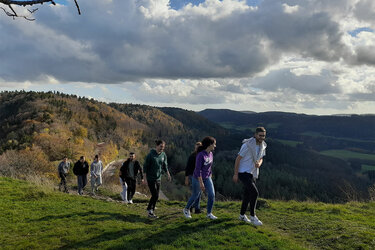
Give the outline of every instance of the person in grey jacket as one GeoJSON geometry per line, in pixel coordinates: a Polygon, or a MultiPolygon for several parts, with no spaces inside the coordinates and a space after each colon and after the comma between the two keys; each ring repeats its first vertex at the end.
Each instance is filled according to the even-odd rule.
{"type": "Polygon", "coordinates": [[[94,161],[92,162],[91,167],[90,173],[91,175],[91,186],[92,194],[95,195],[95,191],[98,191],[98,188],[101,184],[102,186],[102,179],[103,165],[99,158],[99,155],[95,155],[94,161]]]}
{"type": "Polygon", "coordinates": [[[58,168],[58,173],[61,180],[59,185],[59,189],[61,192],[63,187],[64,188],[63,192],[69,193],[67,186],[66,179],[67,176],[69,172],[70,168],[70,162],[69,162],[67,157],[64,157],[62,161],[59,163],[58,168]]]}

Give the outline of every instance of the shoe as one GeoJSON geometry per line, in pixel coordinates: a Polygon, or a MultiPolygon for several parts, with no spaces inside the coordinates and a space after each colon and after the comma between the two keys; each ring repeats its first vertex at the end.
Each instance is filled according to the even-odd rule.
{"type": "Polygon", "coordinates": [[[256,215],[254,216],[250,216],[250,221],[253,225],[258,226],[260,226],[264,224],[258,219],[256,215]]]}
{"type": "Polygon", "coordinates": [[[251,222],[247,217],[246,215],[240,215],[239,218],[240,221],[243,221],[247,223],[251,223],[251,222]]]}
{"type": "Polygon", "coordinates": [[[133,204],[133,201],[131,200],[128,201],[129,204],[133,204]]]}
{"type": "Polygon", "coordinates": [[[190,210],[185,208],[184,207],[183,212],[184,216],[189,219],[191,219],[192,218],[190,212],[190,210]]]}
{"type": "Polygon", "coordinates": [[[201,212],[202,214],[201,209],[197,209],[196,207],[195,212],[195,214],[200,214],[201,212]]]}
{"type": "Polygon", "coordinates": [[[210,220],[214,220],[218,218],[211,213],[209,213],[208,215],[207,213],[207,218],[212,219],[210,220]]]}
{"type": "Polygon", "coordinates": [[[154,219],[158,218],[153,212],[153,210],[147,210],[148,212],[148,217],[150,218],[154,218],[154,219]]]}
{"type": "Polygon", "coordinates": [[[128,201],[124,200],[121,202],[124,204],[128,204],[128,201]]]}

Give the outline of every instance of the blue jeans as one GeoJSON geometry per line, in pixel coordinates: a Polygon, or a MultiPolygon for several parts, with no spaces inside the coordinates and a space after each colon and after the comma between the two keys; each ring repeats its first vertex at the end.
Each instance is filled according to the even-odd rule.
{"type": "MultiPolygon", "coordinates": [[[[196,210],[200,210],[201,192],[200,194],[199,192],[199,195],[197,199],[197,201],[196,199],[192,205],[192,208],[193,206],[196,210]]],[[[191,191],[193,191],[193,187],[192,178],[194,177],[190,176],[189,175],[189,179],[191,184],[191,191]]]]}
{"type": "MultiPolygon", "coordinates": [[[[207,177],[209,178],[203,179],[204,186],[208,196],[207,207],[207,214],[211,213],[212,211],[213,206],[215,198],[215,192],[213,183],[211,177],[207,177]]],[[[198,198],[201,194],[200,184],[198,179],[194,177],[192,177],[192,194],[188,201],[188,202],[185,208],[190,209],[194,203],[198,198]]]]}

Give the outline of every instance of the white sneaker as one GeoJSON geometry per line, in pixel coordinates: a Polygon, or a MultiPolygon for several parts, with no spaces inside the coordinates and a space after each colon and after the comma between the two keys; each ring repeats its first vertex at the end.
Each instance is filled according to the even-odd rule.
{"type": "Polygon", "coordinates": [[[258,219],[256,215],[254,216],[250,216],[250,221],[253,225],[258,226],[260,226],[264,224],[258,219]]]}
{"type": "Polygon", "coordinates": [[[190,215],[190,210],[185,208],[184,207],[183,212],[184,216],[189,219],[192,218],[191,213],[190,215]]]}
{"type": "Polygon", "coordinates": [[[133,201],[131,200],[128,201],[129,204],[133,204],[133,201]]]}
{"type": "Polygon", "coordinates": [[[209,213],[208,215],[207,213],[207,218],[212,219],[210,220],[214,220],[218,218],[211,213],[209,213]]]}
{"type": "Polygon", "coordinates": [[[239,218],[239,220],[243,221],[247,223],[251,223],[251,222],[247,217],[246,215],[240,215],[239,218]]]}

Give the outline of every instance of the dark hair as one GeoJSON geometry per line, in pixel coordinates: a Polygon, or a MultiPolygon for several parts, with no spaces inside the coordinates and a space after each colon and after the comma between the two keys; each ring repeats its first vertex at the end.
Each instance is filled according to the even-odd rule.
{"type": "Polygon", "coordinates": [[[159,146],[161,144],[165,144],[165,141],[163,140],[158,139],[156,140],[155,141],[156,146],[159,146]]]}
{"type": "Polygon", "coordinates": [[[205,150],[211,145],[216,142],[216,139],[215,138],[211,136],[209,136],[205,137],[202,141],[202,145],[198,147],[197,153],[198,151],[198,153],[204,150],[205,150]]]}
{"type": "Polygon", "coordinates": [[[129,155],[135,155],[135,153],[134,152],[130,152],[129,155]]]}
{"type": "Polygon", "coordinates": [[[95,155],[94,159],[98,159],[99,157],[99,155],[95,155]]]}
{"type": "Polygon", "coordinates": [[[266,132],[266,129],[263,127],[257,127],[255,131],[255,133],[264,132],[266,132]]]}
{"type": "Polygon", "coordinates": [[[85,156],[80,156],[80,159],[83,159],[84,157],[85,156]]]}

